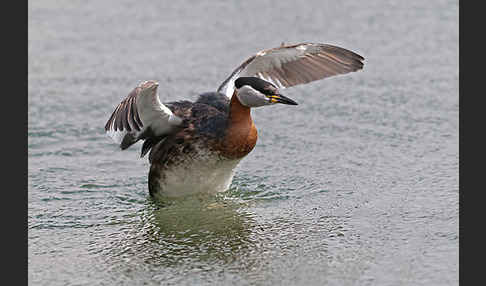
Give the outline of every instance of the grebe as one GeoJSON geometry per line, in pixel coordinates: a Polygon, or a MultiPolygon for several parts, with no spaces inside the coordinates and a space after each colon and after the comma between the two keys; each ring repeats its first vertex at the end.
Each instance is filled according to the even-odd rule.
{"type": "Polygon", "coordinates": [[[316,43],[301,43],[294,45],[282,45],[276,48],[263,50],[247,59],[224,80],[216,92],[202,93],[195,102],[185,101],[170,102],[162,104],[157,94],[158,83],[152,80],[142,82],[117,106],[105,126],[105,130],[123,150],[140,140],[144,141],[142,146],[141,158],[149,152],[150,171],[148,177],[148,187],[150,195],[154,197],[176,197],[199,193],[214,193],[227,190],[231,183],[235,168],[242,158],[251,152],[257,142],[257,130],[251,117],[250,108],[277,104],[298,105],[295,101],[282,95],[280,89],[310,82],[332,76],[356,71],[363,68],[363,57],[346,49],[331,45],[316,43]]]}

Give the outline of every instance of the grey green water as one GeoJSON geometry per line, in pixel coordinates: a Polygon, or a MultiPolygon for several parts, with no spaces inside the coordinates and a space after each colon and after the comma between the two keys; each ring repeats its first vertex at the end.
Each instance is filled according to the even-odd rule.
{"type": "Polygon", "coordinates": [[[236,1],[29,1],[28,40],[28,277],[30,285],[458,285],[458,156],[458,1],[236,1]],[[329,43],[351,49],[367,58],[362,71],[284,90],[286,95],[300,102],[298,106],[275,106],[256,109],[252,112],[260,136],[255,150],[240,163],[230,190],[216,197],[193,197],[162,207],[149,199],[147,187],[148,161],[139,157],[140,144],[122,152],[104,133],[103,126],[118,102],[141,80],[159,80],[161,100],[195,99],[198,93],[214,90],[241,61],[261,49],[277,46],[283,41],[290,44],[305,41],[329,43]]]}

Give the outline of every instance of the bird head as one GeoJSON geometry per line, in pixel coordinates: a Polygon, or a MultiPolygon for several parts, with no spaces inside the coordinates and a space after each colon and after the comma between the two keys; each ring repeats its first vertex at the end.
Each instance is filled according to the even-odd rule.
{"type": "Polygon", "coordinates": [[[239,77],[235,82],[236,94],[238,99],[242,105],[249,107],[257,107],[279,103],[291,105],[297,105],[297,103],[291,99],[280,94],[278,88],[271,83],[262,79],[255,77],[239,77]]]}

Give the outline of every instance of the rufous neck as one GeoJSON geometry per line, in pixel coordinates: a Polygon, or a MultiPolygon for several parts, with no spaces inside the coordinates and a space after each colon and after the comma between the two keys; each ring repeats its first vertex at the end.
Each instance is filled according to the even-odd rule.
{"type": "Polygon", "coordinates": [[[250,108],[243,105],[242,105],[237,96],[236,91],[235,91],[232,96],[230,104],[230,109],[229,116],[231,120],[231,122],[237,122],[252,121],[251,116],[250,108]]]}

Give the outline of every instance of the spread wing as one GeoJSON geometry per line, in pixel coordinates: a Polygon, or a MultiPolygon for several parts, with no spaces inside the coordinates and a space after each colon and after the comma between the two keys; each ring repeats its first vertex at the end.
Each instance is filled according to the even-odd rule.
{"type": "Polygon", "coordinates": [[[234,90],[234,82],[238,77],[245,76],[255,76],[270,82],[281,88],[289,87],[310,82],[332,76],[356,71],[362,69],[363,65],[363,57],[353,52],[343,48],[327,44],[313,43],[301,43],[294,45],[285,45],[275,48],[261,51],[246,60],[232,72],[230,76],[219,86],[218,91],[225,94],[230,98],[234,90]]]}
{"type": "Polygon", "coordinates": [[[181,124],[182,120],[171,112],[171,110],[161,103],[156,91],[159,84],[153,81],[145,81],[131,91],[128,95],[115,109],[105,126],[105,131],[115,142],[119,144],[122,150],[127,148],[136,142],[142,139],[164,137],[181,124]]]}

